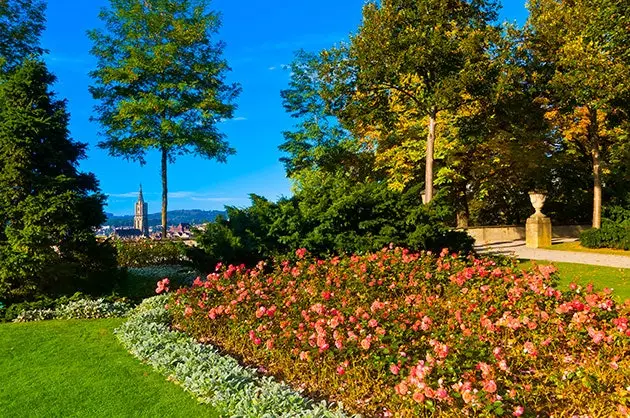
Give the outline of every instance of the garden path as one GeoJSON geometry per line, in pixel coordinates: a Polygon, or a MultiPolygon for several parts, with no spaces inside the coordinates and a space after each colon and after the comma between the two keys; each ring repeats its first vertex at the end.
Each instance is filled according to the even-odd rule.
{"type": "MultiPolygon", "coordinates": [[[[489,253],[510,255],[520,259],[539,260],[558,262],[583,264],[623,268],[630,268],[630,257],[621,255],[614,255],[593,253],[527,248],[524,240],[518,240],[516,241],[497,243],[475,246],[476,251],[480,253],[489,253]]],[[[554,240],[554,243],[563,241],[558,241],[554,240]]]]}

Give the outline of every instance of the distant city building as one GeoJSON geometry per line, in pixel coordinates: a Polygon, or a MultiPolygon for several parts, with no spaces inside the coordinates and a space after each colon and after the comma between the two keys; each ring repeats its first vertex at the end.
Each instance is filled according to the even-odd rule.
{"type": "Polygon", "coordinates": [[[181,223],[177,226],[171,226],[168,231],[166,235],[170,238],[190,239],[192,235],[191,231],[192,225],[189,223],[181,223]]]}
{"type": "Polygon", "coordinates": [[[118,238],[125,240],[136,239],[143,237],[144,235],[142,231],[138,229],[134,228],[118,228],[120,229],[115,229],[113,235],[118,238]]]}
{"type": "Polygon", "coordinates": [[[135,204],[134,229],[139,230],[143,236],[149,236],[148,219],[148,204],[144,201],[143,197],[142,186],[140,185],[138,200],[135,204]]]}
{"type": "Polygon", "coordinates": [[[191,224],[189,223],[180,223],[179,225],[173,228],[174,230],[174,231],[182,233],[185,232],[190,232],[191,230],[191,224]]]}

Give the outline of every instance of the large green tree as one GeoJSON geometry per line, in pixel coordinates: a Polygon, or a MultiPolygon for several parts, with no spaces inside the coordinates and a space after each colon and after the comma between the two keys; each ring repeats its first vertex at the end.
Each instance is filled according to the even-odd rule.
{"type": "Polygon", "coordinates": [[[115,156],[121,156],[144,163],[148,149],[157,149],[161,157],[162,201],[162,227],[166,232],[168,195],[167,167],[179,154],[191,153],[223,161],[233,152],[217,125],[223,120],[232,117],[235,108],[233,102],[240,90],[239,85],[227,83],[225,78],[229,68],[222,56],[223,44],[214,39],[220,25],[220,16],[209,9],[209,0],[110,0],[110,8],[102,10],[100,16],[105,28],[90,31],[89,36],[94,44],[92,53],[98,60],[97,69],[90,73],[95,83],[89,90],[100,103],[96,108],[96,120],[102,125],[104,140],[99,144],[115,156]]]}
{"type": "Polygon", "coordinates": [[[527,26],[528,36],[527,45],[538,62],[538,80],[544,87],[538,101],[545,109],[552,130],[568,142],[568,151],[589,158],[591,162],[593,182],[593,206],[592,227],[599,228],[601,224],[603,169],[611,159],[611,154],[619,143],[627,142],[630,107],[630,33],[628,27],[630,5],[626,0],[537,0],[529,2],[530,15],[527,26]]]}
{"type": "Polygon", "coordinates": [[[112,282],[116,276],[115,254],[96,241],[94,231],[105,219],[103,208],[104,197],[99,191],[95,175],[80,172],[77,167],[79,160],[85,157],[86,144],[73,141],[69,136],[68,125],[69,118],[65,101],[56,99],[50,88],[55,79],[42,62],[26,60],[23,64],[6,73],[0,73],[0,298],[11,301],[30,298],[42,294],[54,295],[82,291],[99,293],[111,290],[112,282]]]}
{"type": "Polygon", "coordinates": [[[410,135],[418,135],[418,121],[426,124],[426,151],[425,190],[427,203],[433,199],[434,151],[438,114],[442,111],[456,111],[483,80],[481,74],[487,65],[494,35],[498,30],[493,24],[497,16],[497,3],[490,0],[467,1],[463,0],[385,0],[368,2],[363,11],[363,22],[358,32],[351,40],[351,56],[356,67],[357,108],[352,117],[361,120],[367,134],[375,139],[381,149],[402,140],[391,135],[392,129],[401,123],[400,117],[415,122],[406,132],[410,135]]]}
{"type": "Polygon", "coordinates": [[[0,0],[0,71],[5,71],[18,65],[26,58],[40,55],[43,51],[39,44],[39,39],[41,34],[44,29],[45,19],[45,11],[46,3],[42,0],[0,0]]]}

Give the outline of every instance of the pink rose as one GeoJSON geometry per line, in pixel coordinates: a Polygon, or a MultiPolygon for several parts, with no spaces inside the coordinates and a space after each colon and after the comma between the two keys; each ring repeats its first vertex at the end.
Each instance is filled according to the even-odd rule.
{"type": "Polygon", "coordinates": [[[369,339],[367,338],[366,338],[362,340],[360,344],[363,349],[365,350],[369,350],[371,343],[369,339]]]}
{"type": "Polygon", "coordinates": [[[483,387],[484,391],[489,392],[487,393],[492,393],[496,392],[497,388],[497,386],[494,380],[490,380],[486,382],[485,382],[483,387]]]}
{"type": "Polygon", "coordinates": [[[390,366],[390,370],[392,374],[397,375],[398,375],[399,371],[400,371],[400,367],[399,366],[395,364],[391,364],[390,366]]]}

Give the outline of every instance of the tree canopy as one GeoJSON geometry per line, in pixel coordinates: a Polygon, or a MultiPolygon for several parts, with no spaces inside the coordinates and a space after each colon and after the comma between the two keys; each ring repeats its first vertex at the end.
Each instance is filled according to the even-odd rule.
{"type": "Polygon", "coordinates": [[[362,136],[374,139],[378,145],[378,151],[382,152],[410,138],[417,142],[422,134],[426,132],[426,142],[422,147],[426,158],[424,183],[427,203],[433,199],[434,173],[433,169],[437,121],[440,111],[457,111],[484,81],[482,75],[488,66],[490,50],[497,31],[493,24],[497,16],[497,3],[493,1],[456,1],[418,0],[410,1],[386,0],[381,2],[369,2],[364,6],[362,23],[356,35],[351,38],[350,52],[356,71],[356,110],[352,114],[363,129],[362,136]]]}
{"type": "Polygon", "coordinates": [[[45,14],[46,4],[44,0],[2,0],[0,4],[0,71],[5,71],[18,65],[26,58],[39,56],[43,51],[39,42],[41,34],[45,27],[45,14]]]}
{"type": "MultiPolygon", "coordinates": [[[[530,19],[524,29],[509,24],[497,25],[497,2],[407,2],[369,2],[363,9],[363,22],[347,44],[336,45],[316,53],[299,52],[291,67],[290,86],[282,92],[285,109],[299,122],[285,136],[283,163],[300,191],[326,181],[325,173],[351,178],[356,182],[384,182],[397,191],[430,189],[429,184],[438,185],[437,206],[448,206],[457,212],[457,225],[520,224],[531,214],[528,191],[544,190],[549,194],[545,211],[558,223],[584,223],[588,218],[588,182],[596,178],[589,142],[595,137],[599,143],[602,176],[608,186],[610,202],[625,204],[630,193],[623,180],[630,171],[628,140],[626,63],[627,57],[624,2],[593,2],[532,1],[530,19]],[[591,124],[579,99],[587,96],[597,101],[598,121],[591,124]],[[592,57],[573,54],[578,44],[600,55],[592,57]],[[588,127],[597,125],[598,134],[588,127]]],[[[590,199],[599,200],[597,188],[590,199]]]]}

